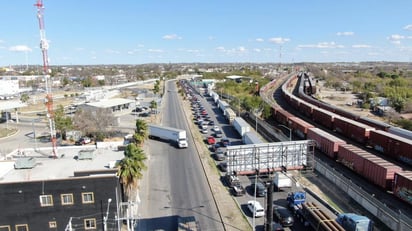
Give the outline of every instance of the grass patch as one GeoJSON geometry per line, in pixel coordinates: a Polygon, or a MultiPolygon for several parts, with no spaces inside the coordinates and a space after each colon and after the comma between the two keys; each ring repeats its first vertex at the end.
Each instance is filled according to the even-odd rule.
{"type": "Polygon", "coordinates": [[[15,134],[17,131],[17,129],[15,128],[0,128],[0,138],[2,138],[15,134]]]}

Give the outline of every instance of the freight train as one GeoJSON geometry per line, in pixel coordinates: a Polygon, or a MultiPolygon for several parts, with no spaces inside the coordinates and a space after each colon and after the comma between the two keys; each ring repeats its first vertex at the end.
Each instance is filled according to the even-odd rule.
{"type": "MultiPolygon", "coordinates": [[[[281,87],[282,95],[288,103],[308,119],[348,138],[357,143],[370,146],[387,156],[403,162],[412,165],[412,140],[389,133],[390,126],[380,122],[376,123],[369,119],[370,123],[363,123],[364,119],[360,117],[331,105],[316,100],[304,93],[315,91],[306,89],[314,86],[309,84],[305,83],[305,74],[300,74],[287,80],[281,87]],[[302,99],[292,94],[287,88],[292,86],[293,80],[298,80],[298,94],[302,99]]],[[[369,152],[347,143],[347,142],[333,135],[322,130],[292,114],[275,104],[272,104],[272,113],[275,120],[289,127],[297,135],[303,139],[311,139],[316,141],[317,148],[329,157],[344,165],[372,183],[386,190],[393,191],[397,197],[411,204],[412,204],[412,172],[402,170],[402,168],[392,163],[369,152]]],[[[264,89],[266,90],[275,84],[269,83],[264,89]]]]}

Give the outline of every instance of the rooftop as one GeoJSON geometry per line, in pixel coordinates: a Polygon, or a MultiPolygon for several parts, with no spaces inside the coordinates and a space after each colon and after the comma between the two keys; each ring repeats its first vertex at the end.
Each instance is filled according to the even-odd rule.
{"type": "Polygon", "coordinates": [[[23,155],[13,157],[13,160],[0,161],[0,183],[20,182],[25,181],[33,181],[59,179],[74,178],[74,172],[85,171],[97,171],[108,170],[113,167],[116,162],[121,160],[124,156],[123,151],[115,151],[107,149],[96,149],[94,145],[89,147],[85,146],[77,147],[71,147],[67,149],[58,149],[59,157],[58,159],[51,158],[47,155],[43,154],[51,151],[40,151],[43,152],[25,151],[23,155]],[[26,158],[30,158],[34,156],[35,163],[33,168],[14,169],[15,165],[17,159],[26,158]],[[84,158],[86,159],[79,158],[79,153],[84,152],[84,150],[89,150],[92,158],[84,158]]]}

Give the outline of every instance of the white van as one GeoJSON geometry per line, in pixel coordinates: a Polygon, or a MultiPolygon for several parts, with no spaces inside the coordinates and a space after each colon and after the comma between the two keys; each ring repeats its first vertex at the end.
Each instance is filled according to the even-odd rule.
{"type": "Polygon", "coordinates": [[[254,217],[263,217],[265,214],[263,206],[260,203],[260,202],[253,200],[255,201],[248,201],[248,207],[250,211],[254,217]]]}

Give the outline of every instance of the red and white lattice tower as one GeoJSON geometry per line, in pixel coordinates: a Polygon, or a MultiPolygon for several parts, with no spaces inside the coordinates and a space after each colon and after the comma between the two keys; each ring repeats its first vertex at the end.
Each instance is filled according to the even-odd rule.
{"type": "Polygon", "coordinates": [[[43,12],[44,8],[42,0],[37,0],[36,4],[34,4],[37,8],[37,15],[39,24],[40,34],[40,48],[42,52],[43,64],[43,71],[45,82],[46,87],[46,91],[45,104],[47,108],[47,115],[49,122],[50,132],[52,147],[52,154],[54,158],[57,158],[57,142],[55,126],[54,118],[53,99],[52,92],[51,81],[49,73],[50,73],[48,60],[48,51],[49,45],[45,35],[44,18],[43,12]]]}

